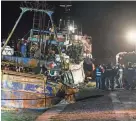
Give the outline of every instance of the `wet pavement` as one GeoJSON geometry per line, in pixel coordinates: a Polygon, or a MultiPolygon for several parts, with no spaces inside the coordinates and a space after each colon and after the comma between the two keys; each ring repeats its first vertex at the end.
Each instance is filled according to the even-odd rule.
{"type": "MultiPolygon", "coordinates": [[[[120,102],[118,105],[117,111],[118,110],[121,112],[118,112],[124,114],[124,121],[136,121],[136,90],[124,90],[126,91],[122,90],[119,90],[114,93],[117,95],[117,98],[120,102]]],[[[117,104],[114,104],[115,107],[117,107],[117,104]]]]}
{"type": "Polygon", "coordinates": [[[121,90],[116,91],[116,93],[120,101],[124,103],[127,102],[132,102],[136,103],[136,90],[126,90],[124,91],[123,89],[121,90]]]}
{"type": "MultiPolygon", "coordinates": [[[[76,103],[67,105],[63,111],[62,112],[55,116],[51,117],[51,121],[136,121],[136,90],[131,91],[119,89],[117,90],[112,92],[108,91],[100,91],[103,92],[99,95],[95,96],[91,96],[87,98],[83,98],[82,100],[78,100],[76,103]]],[[[90,93],[92,92],[88,90],[88,94],[85,90],[84,97],[90,93]]]]}

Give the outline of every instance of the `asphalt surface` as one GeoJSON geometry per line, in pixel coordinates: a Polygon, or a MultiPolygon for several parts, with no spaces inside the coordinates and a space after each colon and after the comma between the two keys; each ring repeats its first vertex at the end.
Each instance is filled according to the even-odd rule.
{"type": "Polygon", "coordinates": [[[96,96],[88,96],[92,93],[91,89],[90,91],[88,90],[84,91],[84,95],[82,91],[82,94],[84,97],[82,99],[78,99],[76,103],[70,104],[67,105],[62,112],[61,112],[55,116],[52,116],[50,120],[53,121],[136,121],[136,90],[128,91],[129,90],[117,89],[119,90],[111,91],[100,91],[101,93],[98,92],[94,95],[96,96]],[[85,95],[89,95],[87,96],[85,96],[85,95]]]}
{"type": "Polygon", "coordinates": [[[122,90],[119,90],[115,92],[115,93],[117,97],[116,99],[120,102],[117,104],[118,103],[114,103],[114,106],[116,110],[115,111],[118,115],[120,120],[120,113],[122,114],[124,121],[136,121],[136,90],[124,90],[126,91],[122,90]]]}

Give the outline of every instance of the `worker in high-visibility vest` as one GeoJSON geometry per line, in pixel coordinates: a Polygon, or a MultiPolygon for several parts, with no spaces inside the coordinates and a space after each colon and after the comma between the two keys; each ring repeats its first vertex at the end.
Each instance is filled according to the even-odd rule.
{"type": "Polygon", "coordinates": [[[96,68],[96,72],[95,70],[96,74],[96,87],[97,89],[101,89],[102,84],[101,80],[102,82],[101,78],[102,76],[102,72],[100,67],[98,65],[96,68]]]}

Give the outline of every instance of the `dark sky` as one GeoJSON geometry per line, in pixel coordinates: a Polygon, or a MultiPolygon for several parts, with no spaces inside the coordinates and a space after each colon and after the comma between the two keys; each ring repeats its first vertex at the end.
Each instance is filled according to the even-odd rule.
{"type": "MultiPolygon", "coordinates": [[[[71,15],[77,24],[82,24],[83,29],[83,33],[92,36],[93,40],[93,55],[96,57],[106,57],[113,56],[120,51],[132,51],[133,49],[133,44],[132,44],[125,39],[125,35],[126,31],[132,28],[136,28],[136,2],[134,1],[123,1],[125,2],[117,1],[110,2],[104,1],[100,2],[96,1],[88,1],[86,2],[76,1],[72,3],[71,15]]],[[[2,38],[6,38],[8,34],[11,30],[20,13],[20,9],[19,8],[20,2],[14,1],[6,2],[8,1],[2,1],[1,7],[2,13],[1,21],[2,29],[2,38]]],[[[23,37],[23,35],[27,33],[32,26],[32,15],[33,14],[29,13],[25,15],[24,15],[19,24],[12,38],[18,38],[23,37]]],[[[55,9],[54,18],[56,24],[59,19],[62,14],[63,16],[62,9],[59,8],[59,2],[55,1],[55,2],[52,1],[47,3],[56,7],[55,9]]]]}

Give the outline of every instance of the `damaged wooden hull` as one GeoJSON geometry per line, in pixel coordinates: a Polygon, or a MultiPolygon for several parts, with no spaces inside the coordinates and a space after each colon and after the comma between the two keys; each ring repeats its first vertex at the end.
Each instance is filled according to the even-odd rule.
{"type": "Polygon", "coordinates": [[[61,83],[46,82],[46,78],[45,76],[28,74],[16,72],[10,71],[2,71],[1,74],[1,104],[2,108],[19,108],[38,109],[46,109],[50,107],[56,103],[60,99],[56,97],[56,95],[60,89],[62,85],[61,83]]]}

